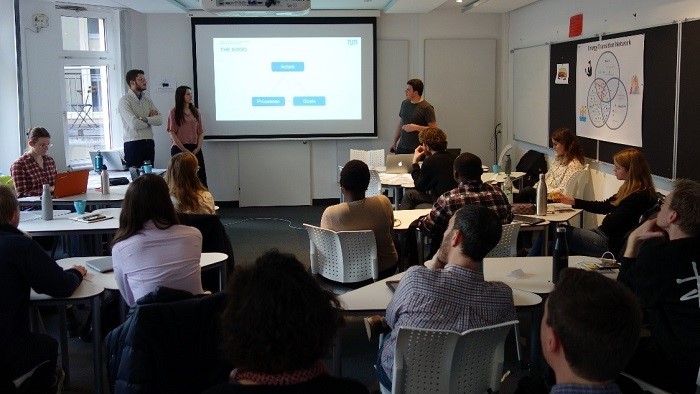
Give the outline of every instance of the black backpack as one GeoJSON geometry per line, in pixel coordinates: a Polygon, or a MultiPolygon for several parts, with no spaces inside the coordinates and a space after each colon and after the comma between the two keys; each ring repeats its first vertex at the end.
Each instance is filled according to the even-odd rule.
{"type": "Polygon", "coordinates": [[[533,186],[539,179],[539,174],[543,174],[547,172],[547,163],[544,154],[533,150],[529,150],[521,158],[516,166],[516,171],[522,172],[526,173],[522,179],[523,187],[533,186]]]}

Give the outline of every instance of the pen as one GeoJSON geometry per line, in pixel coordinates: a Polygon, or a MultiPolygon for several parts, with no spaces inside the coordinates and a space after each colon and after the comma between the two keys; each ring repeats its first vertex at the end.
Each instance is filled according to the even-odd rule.
{"type": "Polygon", "coordinates": [[[502,383],[504,382],[506,378],[510,375],[511,371],[510,370],[506,370],[506,371],[503,375],[500,381],[502,383]]]}

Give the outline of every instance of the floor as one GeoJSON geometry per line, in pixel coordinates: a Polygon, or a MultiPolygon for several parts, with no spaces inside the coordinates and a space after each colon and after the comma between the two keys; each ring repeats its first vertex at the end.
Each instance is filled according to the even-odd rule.
{"type": "MultiPolygon", "coordinates": [[[[277,248],[281,251],[295,254],[304,264],[309,265],[309,249],[308,238],[302,224],[306,223],[318,225],[324,207],[306,207],[236,208],[222,208],[219,212],[233,246],[236,264],[250,264],[257,256],[272,248],[277,248]]],[[[377,340],[369,342],[366,336],[362,318],[348,318],[342,331],[343,367],[343,376],[355,379],[363,383],[373,392],[378,392],[378,387],[373,368],[378,346],[377,340]]],[[[68,345],[69,349],[72,382],[70,386],[65,388],[64,393],[93,393],[92,345],[77,338],[71,338],[68,345]]],[[[510,337],[506,347],[506,368],[511,373],[500,388],[502,393],[513,393],[518,379],[528,373],[521,369],[516,358],[514,341],[510,337]]],[[[51,333],[56,331],[57,316],[55,312],[47,311],[44,317],[47,330],[51,333]]],[[[527,338],[527,331],[526,316],[521,316],[521,336],[527,338]]],[[[80,309],[79,313],[85,320],[89,311],[80,309]]],[[[330,355],[324,361],[331,367],[330,355]]],[[[109,392],[108,388],[105,384],[105,392],[109,392]]]]}

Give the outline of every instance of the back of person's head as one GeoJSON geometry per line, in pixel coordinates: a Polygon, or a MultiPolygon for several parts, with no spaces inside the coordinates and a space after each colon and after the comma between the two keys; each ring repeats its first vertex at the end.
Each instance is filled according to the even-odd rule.
{"type": "Polygon", "coordinates": [[[668,207],[677,213],[678,219],[677,224],[683,232],[691,236],[700,236],[700,183],[692,180],[684,179],[680,179],[675,182],[671,200],[668,207]]]}
{"type": "Polygon", "coordinates": [[[423,95],[424,87],[424,86],[423,82],[419,79],[409,79],[411,80],[407,81],[407,85],[410,85],[414,91],[418,93],[421,97],[423,95]]]}
{"type": "Polygon", "coordinates": [[[364,194],[369,185],[370,179],[370,173],[367,164],[359,160],[349,160],[343,167],[340,174],[340,186],[354,194],[364,194]]]}
{"type": "Polygon", "coordinates": [[[463,235],[461,245],[461,250],[464,255],[469,257],[474,261],[482,261],[487,254],[497,245],[500,240],[502,232],[502,224],[497,214],[492,210],[482,205],[476,204],[469,204],[461,208],[455,212],[454,230],[460,231],[463,235]]]}
{"type": "Polygon", "coordinates": [[[447,138],[446,133],[439,128],[435,127],[428,127],[419,132],[419,142],[428,146],[432,150],[438,152],[445,151],[447,148],[447,138]]]}
{"type": "Polygon", "coordinates": [[[551,135],[551,139],[564,146],[564,158],[566,165],[572,160],[576,160],[583,164],[585,160],[582,147],[581,147],[575,134],[567,127],[556,129],[551,135]]]}
{"type": "Polygon", "coordinates": [[[628,174],[627,178],[618,191],[616,200],[611,204],[617,205],[628,196],[633,193],[639,191],[643,191],[647,192],[652,200],[655,199],[656,193],[653,182],[649,165],[647,161],[641,152],[634,148],[628,148],[616,153],[613,158],[614,162],[627,170],[628,174]]]}
{"type": "Polygon", "coordinates": [[[125,78],[127,86],[130,86],[130,81],[135,81],[138,76],[139,75],[143,75],[146,73],[142,70],[136,69],[130,69],[126,74],[125,78]]]}
{"type": "Polygon", "coordinates": [[[572,371],[581,378],[596,382],[604,382],[612,380],[625,368],[635,349],[640,335],[642,316],[640,305],[634,295],[622,284],[597,273],[573,268],[568,268],[563,270],[558,283],[546,302],[547,314],[544,323],[554,331],[563,349],[566,360],[572,371]]]}
{"type": "Polygon", "coordinates": [[[11,224],[14,216],[18,209],[18,201],[15,192],[13,188],[9,186],[4,184],[0,184],[0,225],[4,225],[11,224]]]}
{"type": "Polygon", "coordinates": [[[28,133],[27,132],[28,141],[36,142],[37,141],[41,138],[49,138],[51,137],[49,132],[48,132],[46,128],[42,127],[35,127],[30,129],[28,133]]]}
{"type": "Polygon", "coordinates": [[[199,192],[207,190],[201,182],[197,174],[199,167],[198,161],[195,155],[190,152],[181,152],[171,157],[167,170],[166,179],[170,194],[176,198],[179,204],[179,210],[184,211],[195,212],[199,210],[200,202],[200,196],[199,192]]]}
{"type": "Polygon", "coordinates": [[[113,245],[120,241],[130,237],[143,229],[145,222],[152,220],[157,228],[164,229],[178,223],[178,219],[168,191],[168,186],[161,176],[152,173],[142,175],[137,178],[129,185],[122,203],[118,230],[112,242],[113,245]]]}
{"type": "Polygon", "coordinates": [[[471,153],[466,152],[461,154],[455,159],[454,164],[455,177],[458,182],[481,180],[481,176],[483,172],[481,159],[477,156],[471,153]]]}
{"type": "Polygon", "coordinates": [[[324,355],[331,345],[335,332],[341,322],[338,312],[339,303],[334,295],[322,289],[294,255],[272,250],[261,256],[250,266],[237,266],[228,285],[229,301],[222,317],[225,347],[233,365],[240,370],[274,374],[309,368],[324,355]]]}

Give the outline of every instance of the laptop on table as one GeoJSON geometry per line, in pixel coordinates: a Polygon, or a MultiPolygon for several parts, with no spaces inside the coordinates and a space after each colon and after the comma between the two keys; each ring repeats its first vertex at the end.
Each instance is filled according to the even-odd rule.
{"type": "MultiPolygon", "coordinates": [[[[105,150],[100,152],[103,158],[103,165],[106,165],[108,171],[122,171],[126,170],[125,164],[122,159],[119,151],[115,150],[105,150]]],[[[94,159],[98,151],[90,151],[91,163],[95,163],[94,159]]]]}
{"type": "Polygon", "coordinates": [[[386,173],[399,174],[409,173],[411,171],[413,162],[413,154],[391,154],[387,155],[386,162],[386,173]]]}
{"type": "Polygon", "coordinates": [[[85,170],[59,173],[55,176],[53,196],[55,198],[59,198],[76,195],[83,194],[87,192],[88,179],[90,170],[85,170]]]}

